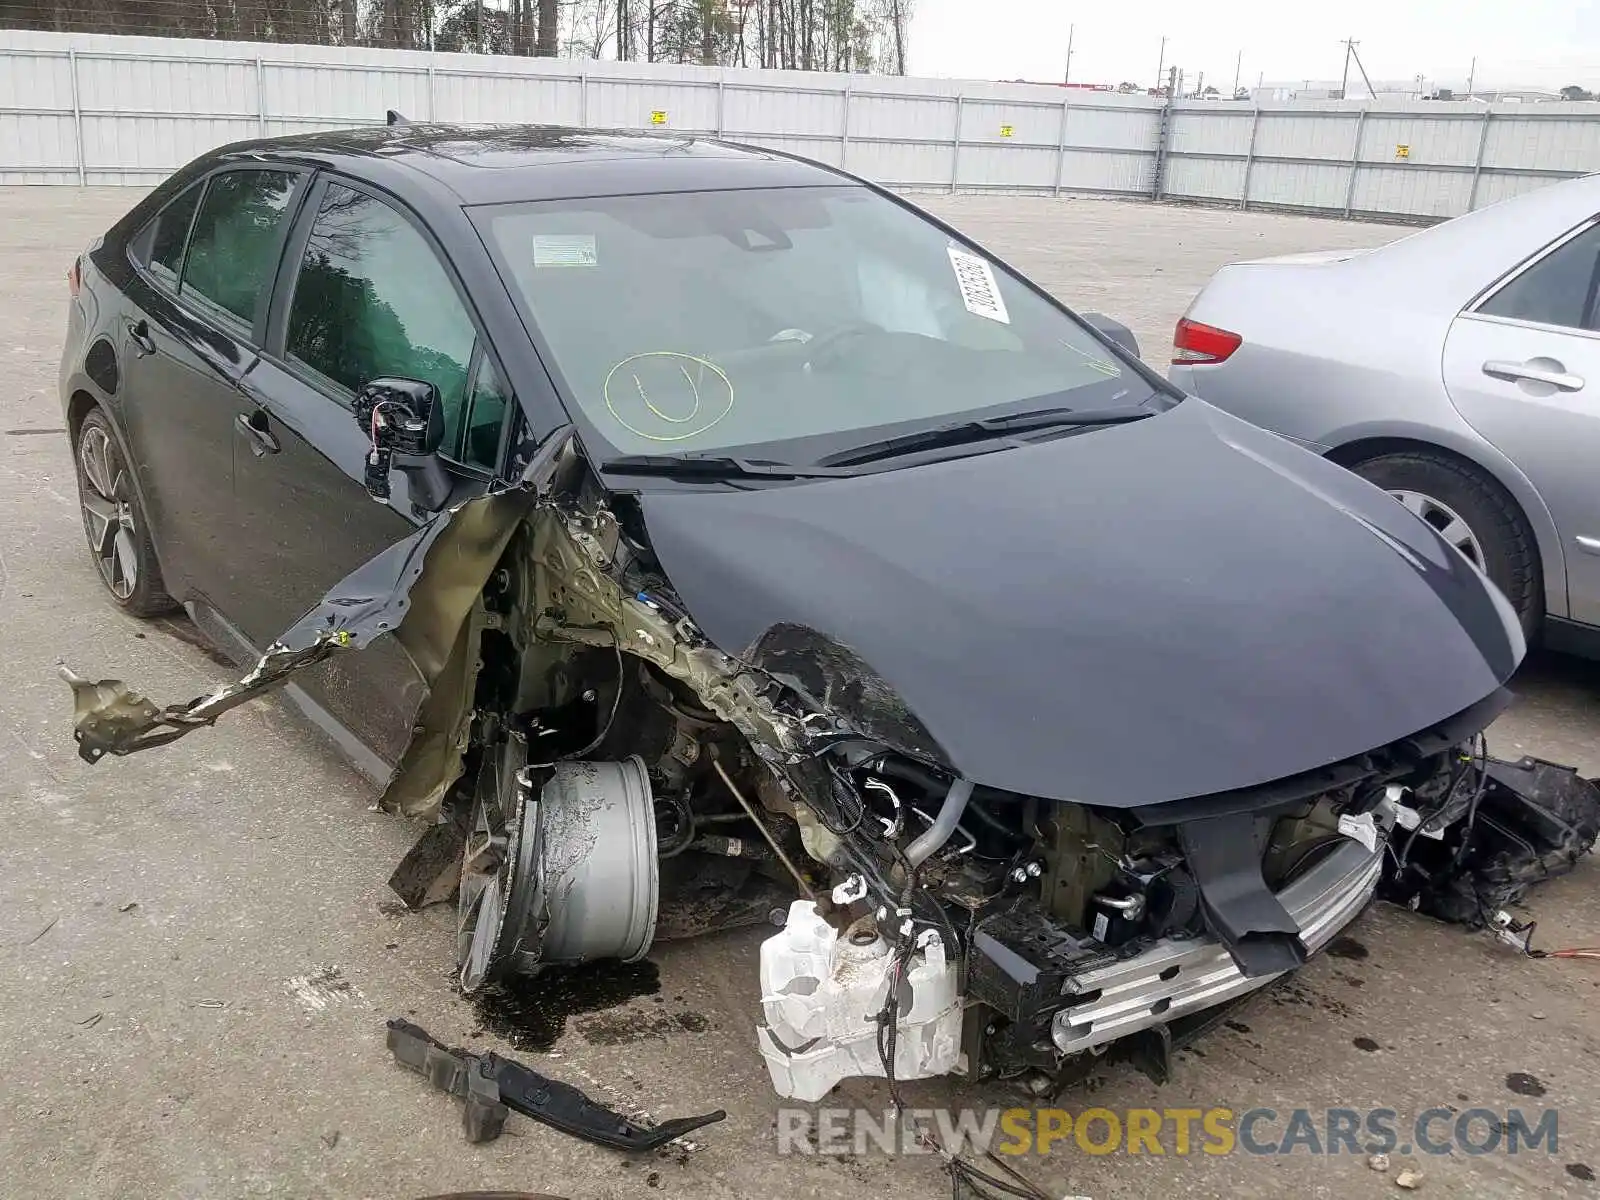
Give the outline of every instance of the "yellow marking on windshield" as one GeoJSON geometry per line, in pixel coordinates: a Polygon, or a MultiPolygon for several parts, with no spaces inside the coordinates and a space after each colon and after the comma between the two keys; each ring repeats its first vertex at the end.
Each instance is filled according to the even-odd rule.
{"type": "Polygon", "coordinates": [[[674,351],[651,351],[632,355],[618,362],[608,372],[602,385],[607,410],[622,427],[640,438],[656,442],[676,442],[688,440],[707,432],[731,412],[734,402],[733,386],[728,376],[717,364],[706,358],[674,351]],[[688,413],[676,417],[658,404],[640,373],[641,364],[653,363],[669,359],[690,390],[688,413]],[[631,368],[626,371],[639,401],[650,415],[669,426],[680,426],[699,422],[688,432],[653,433],[634,424],[619,411],[618,399],[613,393],[613,382],[624,369],[631,368]],[[713,415],[707,416],[703,391],[708,368],[726,389],[726,403],[713,415]],[[698,369],[693,376],[686,364],[694,364],[698,369]]]}

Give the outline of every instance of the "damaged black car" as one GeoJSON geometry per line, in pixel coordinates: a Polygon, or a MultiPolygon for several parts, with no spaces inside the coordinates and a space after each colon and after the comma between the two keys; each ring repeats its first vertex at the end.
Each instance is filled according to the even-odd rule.
{"type": "Polygon", "coordinates": [[[383,787],[382,804],[426,831],[396,884],[410,904],[455,899],[461,988],[562,963],[645,956],[655,939],[787,913],[761,953],[759,1050],[781,1095],[815,1100],[848,1075],[1060,1078],[1116,1046],[1158,1073],[1173,1035],[1304,962],[1389,885],[1421,904],[1518,775],[1493,773],[1481,739],[1525,650],[1515,613],[1481,574],[1427,525],[1354,474],[1179,392],[1143,365],[1125,327],[1073,313],[958,232],[861,179],[774,151],[676,135],[402,127],[244,143],[212,153],[174,175],[78,260],[61,384],[92,556],[115,602],[138,615],[180,606],[249,672],[217,693],[163,707],[118,680],[72,676],[79,751],[89,762],[170,742],[279,686],[383,787]]]}

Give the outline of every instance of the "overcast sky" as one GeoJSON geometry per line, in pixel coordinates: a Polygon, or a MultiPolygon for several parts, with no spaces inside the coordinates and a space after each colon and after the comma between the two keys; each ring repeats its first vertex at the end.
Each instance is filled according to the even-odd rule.
{"type": "Polygon", "coordinates": [[[1267,82],[1338,81],[1344,59],[1343,39],[1353,37],[1373,82],[1409,80],[1421,72],[1431,86],[1464,86],[1472,57],[1478,56],[1475,88],[1521,86],[1557,88],[1568,83],[1600,89],[1600,0],[1351,0],[1316,6],[1282,0],[1124,0],[1118,3],[1077,4],[1066,0],[916,0],[908,55],[910,74],[989,79],[1059,80],[1065,63],[1069,24],[1074,25],[1072,81],[1154,85],[1162,35],[1168,36],[1165,64],[1182,66],[1189,87],[1200,70],[1224,92],[1233,84],[1236,56],[1243,51],[1242,83],[1252,87],[1263,72],[1267,82]]]}

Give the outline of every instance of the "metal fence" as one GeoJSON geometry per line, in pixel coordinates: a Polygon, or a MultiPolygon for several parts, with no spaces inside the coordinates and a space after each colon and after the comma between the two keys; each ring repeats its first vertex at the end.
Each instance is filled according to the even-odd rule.
{"type": "Polygon", "coordinates": [[[387,108],[417,119],[466,123],[543,122],[594,128],[659,128],[761,144],[835,164],[896,188],[1165,198],[1427,221],[1447,217],[1600,165],[1600,107],[1578,104],[1535,105],[1426,103],[1407,108],[1336,103],[1270,109],[1222,101],[1166,103],[1152,98],[1014,84],[717,68],[9,31],[0,35],[0,183],[151,184],[204,150],[244,138],[380,123],[387,108]]]}

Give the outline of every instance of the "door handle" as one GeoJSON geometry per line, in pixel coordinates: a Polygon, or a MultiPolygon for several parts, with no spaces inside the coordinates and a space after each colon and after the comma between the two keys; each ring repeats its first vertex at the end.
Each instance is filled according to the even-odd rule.
{"type": "Polygon", "coordinates": [[[281,448],[280,443],[270,430],[267,417],[264,412],[258,410],[250,414],[238,414],[235,419],[235,427],[249,439],[252,451],[256,457],[277,453],[281,448]]]}
{"type": "Polygon", "coordinates": [[[1537,359],[1526,362],[1486,361],[1481,368],[1486,375],[1510,382],[1534,382],[1546,384],[1560,391],[1580,391],[1585,385],[1584,377],[1565,372],[1562,364],[1552,359],[1537,359]],[[1534,365],[1547,362],[1550,366],[1534,365]]]}
{"type": "Polygon", "coordinates": [[[134,343],[136,355],[140,357],[155,353],[157,348],[155,342],[150,336],[147,322],[143,319],[136,321],[129,321],[126,326],[129,339],[134,343]]]}

